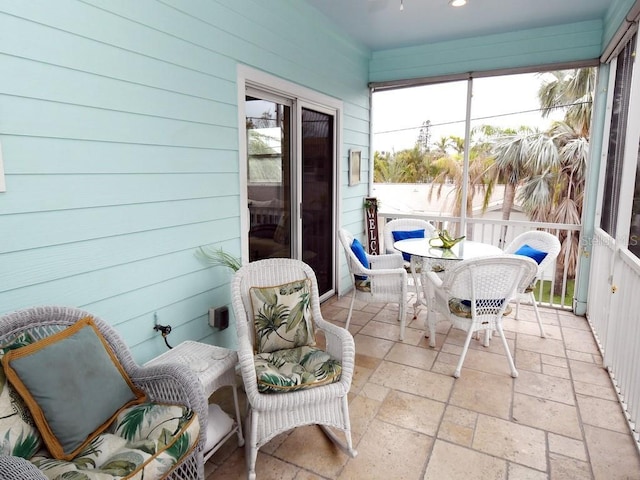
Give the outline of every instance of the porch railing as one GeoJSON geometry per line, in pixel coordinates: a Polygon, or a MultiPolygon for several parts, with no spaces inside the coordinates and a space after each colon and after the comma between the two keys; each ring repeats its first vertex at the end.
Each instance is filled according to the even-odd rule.
{"type": "Polygon", "coordinates": [[[637,316],[640,311],[640,261],[626,249],[616,248],[615,242],[604,232],[596,228],[592,251],[593,263],[590,268],[588,319],[603,357],[603,362],[611,377],[639,451],[640,451],[640,323],[637,316]]]}
{"type": "MultiPolygon", "coordinates": [[[[467,218],[465,235],[468,239],[494,245],[503,248],[519,234],[534,229],[543,229],[562,238],[567,238],[579,242],[580,225],[519,221],[479,218],[467,218]]],[[[573,279],[567,273],[571,271],[570,258],[570,251],[566,249],[563,260],[560,264],[564,266],[560,271],[556,271],[557,261],[545,271],[543,282],[539,282],[535,293],[539,305],[562,309],[571,310],[573,302],[572,293],[573,279]],[[554,292],[559,292],[555,296],[554,292]]],[[[451,217],[435,215],[389,213],[382,211],[378,212],[380,235],[380,241],[383,241],[382,230],[386,222],[396,218],[419,218],[429,221],[439,230],[446,229],[459,235],[458,230],[460,221],[459,217],[451,217]]],[[[386,248],[382,244],[382,249],[386,248]]]]}

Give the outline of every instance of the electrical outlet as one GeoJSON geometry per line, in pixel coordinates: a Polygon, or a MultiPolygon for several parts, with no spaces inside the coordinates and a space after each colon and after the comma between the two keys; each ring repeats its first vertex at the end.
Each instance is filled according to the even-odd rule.
{"type": "Polygon", "coordinates": [[[209,308],[209,324],[213,327],[222,330],[226,329],[229,325],[229,312],[227,306],[224,306],[216,308],[209,308]]]}

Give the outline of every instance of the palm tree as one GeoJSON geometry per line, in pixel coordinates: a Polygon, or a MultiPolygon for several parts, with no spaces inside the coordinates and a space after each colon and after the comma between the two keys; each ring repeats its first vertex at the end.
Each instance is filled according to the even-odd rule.
{"type": "MultiPolygon", "coordinates": [[[[474,145],[471,149],[469,157],[469,170],[465,179],[463,168],[464,140],[459,137],[451,136],[456,153],[443,155],[433,163],[438,172],[433,179],[429,194],[430,201],[435,189],[436,197],[440,198],[445,184],[455,184],[452,216],[461,216],[462,202],[463,182],[467,181],[467,194],[466,205],[467,217],[473,217],[473,200],[476,195],[481,193],[485,196],[483,208],[486,208],[493,186],[489,173],[492,159],[483,145],[474,145]]],[[[458,225],[450,229],[453,236],[459,236],[458,225]]],[[[467,235],[472,234],[469,229],[467,235]]]]}
{"type": "MultiPolygon", "coordinates": [[[[516,192],[521,183],[537,176],[537,172],[543,171],[557,163],[557,150],[555,145],[548,135],[528,127],[522,127],[516,132],[503,134],[497,137],[492,146],[492,153],[494,157],[493,172],[496,184],[499,180],[505,184],[505,192],[502,207],[502,220],[509,220],[516,198],[516,192]]],[[[506,240],[507,226],[502,227],[499,243],[502,247],[506,240]]],[[[533,197],[543,202],[549,195],[540,195],[543,191],[538,189],[533,197]]],[[[531,208],[535,208],[530,201],[530,197],[524,197],[524,201],[529,203],[531,208]]]]}
{"type": "Polygon", "coordinates": [[[374,182],[383,183],[402,183],[410,181],[406,166],[401,159],[398,159],[396,155],[388,152],[382,154],[376,151],[374,154],[374,182]]]}
{"type": "Polygon", "coordinates": [[[553,78],[543,82],[538,93],[540,104],[543,109],[542,113],[545,118],[554,110],[560,108],[566,108],[564,122],[570,125],[583,137],[588,138],[592,113],[593,99],[596,81],[596,70],[592,68],[581,68],[572,70],[548,72],[553,78]]]}
{"type": "MultiPolygon", "coordinates": [[[[532,158],[536,160],[531,166],[531,174],[523,184],[520,193],[524,208],[532,220],[572,224],[579,224],[581,220],[584,189],[586,164],[588,156],[588,143],[595,78],[595,70],[590,68],[558,72],[552,72],[552,78],[541,85],[538,96],[545,115],[556,108],[566,108],[564,119],[560,122],[555,122],[538,144],[531,150],[532,158]]],[[[556,289],[562,285],[562,277],[566,260],[567,276],[574,277],[579,251],[579,236],[560,232],[559,239],[562,246],[556,266],[556,289]]]]}

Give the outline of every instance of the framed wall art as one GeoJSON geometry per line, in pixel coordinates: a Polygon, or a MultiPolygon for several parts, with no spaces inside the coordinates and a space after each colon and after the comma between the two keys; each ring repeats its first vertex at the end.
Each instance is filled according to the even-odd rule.
{"type": "Polygon", "coordinates": [[[360,183],[361,175],[361,150],[349,150],[349,186],[356,185],[360,183]]]}

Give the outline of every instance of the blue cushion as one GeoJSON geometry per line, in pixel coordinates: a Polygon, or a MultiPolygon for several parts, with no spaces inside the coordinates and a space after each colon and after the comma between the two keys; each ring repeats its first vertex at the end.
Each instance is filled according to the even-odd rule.
{"type": "MultiPolygon", "coordinates": [[[[415,238],[425,238],[425,229],[417,229],[419,230],[403,231],[391,231],[395,242],[406,239],[415,238]]],[[[406,253],[402,253],[403,257],[405,261],[410,261],[411,255],[406,253]]]]}
{"type": "Polygon", "coordinates": [[[532,247],[527,244],[523,244],[515,253],[516,255],[520,255],[529,257],[536,261],[538,265],[544,260],[547,255],[547,252],[541,251],[536,249],[532,247]]]}
{"type": "MultiPolygon", "coordinates": [[[[367,270],[370,266],[367,255],[362,244],[358,239],[354,238],[351,247],[352,250],[360,262],[367,270]]],[[[366,280],[367,276],[363,276],[355,275],[356,279],[361,280],[366,280]]]]}

